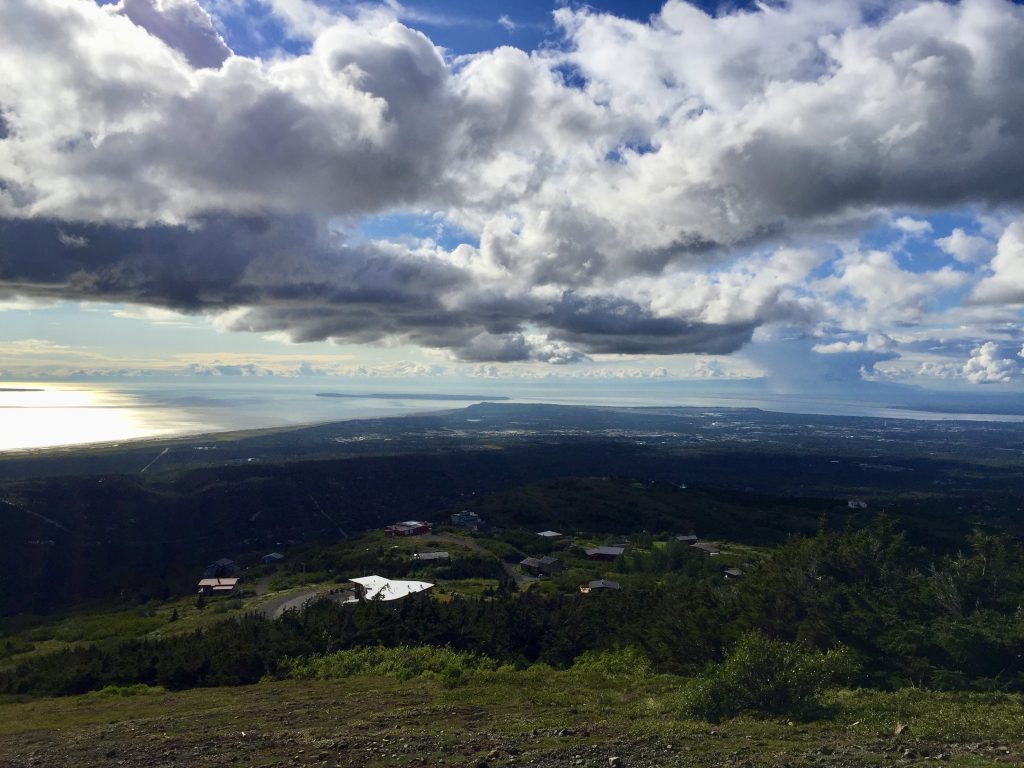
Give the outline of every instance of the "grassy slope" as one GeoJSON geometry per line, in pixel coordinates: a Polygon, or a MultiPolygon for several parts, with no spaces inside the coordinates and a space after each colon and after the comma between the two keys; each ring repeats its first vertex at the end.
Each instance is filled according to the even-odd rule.
{"type": "Polygon", "coordinates": [[[629,683],[544,669],[494,675],[454,689],[424,678],[401,682],[391,678],[360,677],[337,681],[269,682],[247,688],[194,690],[180,693],[153,692],[132,696],[93,694],[74,698],[0,702],[0,765],[92,766],[109,765],[302,765],[381,766],[409,765],[476,766],[482,759],[491,765],[606,766],[611,755],[622,757],[625,766],[839,766],[932,764],[936,758],[958,766],[1018,765],[1024,750],[1022,697],[927,693],[910,689],[899,693],[841,692],[833,695],[831,717],[809,724],[742,718],[717,726],[673,717],[676,678],[664,677],[629,683]],[[897,721],[908,725],[898,737],[893,731],[897,721]]]}

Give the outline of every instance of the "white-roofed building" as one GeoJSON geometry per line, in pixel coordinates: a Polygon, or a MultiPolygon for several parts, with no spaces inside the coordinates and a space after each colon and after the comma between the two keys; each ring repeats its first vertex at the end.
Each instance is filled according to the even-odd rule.
{"type": "Polygon", "coordinates": [[[211,596],[222,596],[235,594],[239,579],[236,577],[215,577],[201,579],[198,583],[198,593],[211,596]]]}
{"type": "Polygon", "coordinates": [[[410,536],[426,534],[430,532],[430,524],[424,521],[409,520],[396,523],[385,527],[384,531],[386,536],[410,536]]]}
{"type": "Polygon", "coordinates": [[[364,600],[390,601],[402,598],[412,594],[429,590],[434,584],[420,581],[400,580],[392,580],[376,575],[353,578],[349,580],[356,584],[359,597],[364,600]]]}

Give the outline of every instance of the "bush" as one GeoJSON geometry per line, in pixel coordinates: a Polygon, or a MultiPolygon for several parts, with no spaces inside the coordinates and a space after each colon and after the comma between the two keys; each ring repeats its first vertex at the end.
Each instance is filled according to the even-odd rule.
{"type": "Polygon", "coordinates": [[[296,679],[335,679],[361,675],[383,675],[405,680],[421,676],[437,676],[447,683],[454,684],[465,681],[475,673],[496,671],[500,666],[495,660],[475,654],[428,646],[412,647],[401,646],[392,648],[376,646],[345,650],[330,654],[296,658],[283,660],[280,671],[284,676],[296,679]]]}
{"type": "Polygon", "coordinates": [[[647,677],[652,674],[652,666],[648,657],[641,651],[633,647],[628,647],[623,649],[600,651],[587,651],[577,657],[573,663],[572,668],[573,673],[598,674],[608,677],[621,677],[638,678],[647,677]]]}
{"type": "Polygon", "coordinates": [[[681,696],[681,710],[684,715],[716,722],[744,711],[757,711],[770,714],[809,717],[820,707],[818,696],[824,690],[851,678],[857,672],[857,666],[848,650],[843,648],[822,652],[812,650],[801,644],[793,644],[767,638],[757,633],[749,633],[742,638],[723,662],[710,668],[703,676],[688,683],[681,696]]]}
{"type": "Polygon", "coordinates": [[[152,686],[140,683],[125,686],[113,685],[108,685],[97,691],[93,691],[89,695],[93,696],[108,697],[118,696],[119,697],[129,697],[147,695],[152,695],[165,693],[165,689],[159,686],[152,686]]]}

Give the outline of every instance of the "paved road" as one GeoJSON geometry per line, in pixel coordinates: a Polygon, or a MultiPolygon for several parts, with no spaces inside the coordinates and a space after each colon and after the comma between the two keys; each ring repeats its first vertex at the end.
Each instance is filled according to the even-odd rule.
{"type": "Polygon", "coordinates": [[[161,458],[167,454],[170,450],[170,448],[166,447],[153,459],[144,467],[140,470],[140,474],[145,472],[161,458]]]}
{"type": "Polygon", "coordinates": [[[300,609],[320,594],[321,589],[310,589],[297,593],[287,594],[270,600],[259,609],[266,617],[273,620],[278,618],[286,611],[292,609],[300,609]]]}

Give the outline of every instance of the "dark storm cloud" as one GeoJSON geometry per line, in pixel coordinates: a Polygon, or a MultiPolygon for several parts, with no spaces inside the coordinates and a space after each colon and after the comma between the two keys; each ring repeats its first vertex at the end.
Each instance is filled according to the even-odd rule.
{"type": "Polygon", "coordinates": [[[568,293],[552,303],[528,296],[478,290],[470,273],[432,255],[380,244],[349,244],[311,220],[302,218],[210,217],[199,226],[131,228],[32,221],[0,221],[0,281],[5,293],[31,297],[145,304],[187,312],[217,313],[240,307],[223,321],[228,329],[263,333],[280,332],[299,342],[330,340],[368,344],[395,339],[427,347],[448,349],[461,359],[472,361],[544,360],[563,363],[582,359],[582,353],[557,341],[567,342],[586,352],[627,352],[732,351],[748,340],[753,326],[721,326],[654,317],[638,304],[615,299],[585,299],[568,293]],[[533,338],[523,332],[527,324],[547,332],[548,338],[533,338]]]}
{"type": "Polygon", "coordinates": [[[600,297],[586,298],[566,293],[545,318],[551,326],[557,330],[558,337],[592,354],[607,353],[636,354],[672,354],[686,352],[725,354],[734,352],[750,340],[757,323],[714,324],[695,322],[672,317],[657,317],[635,302],[616,298],[600,297]]]}

